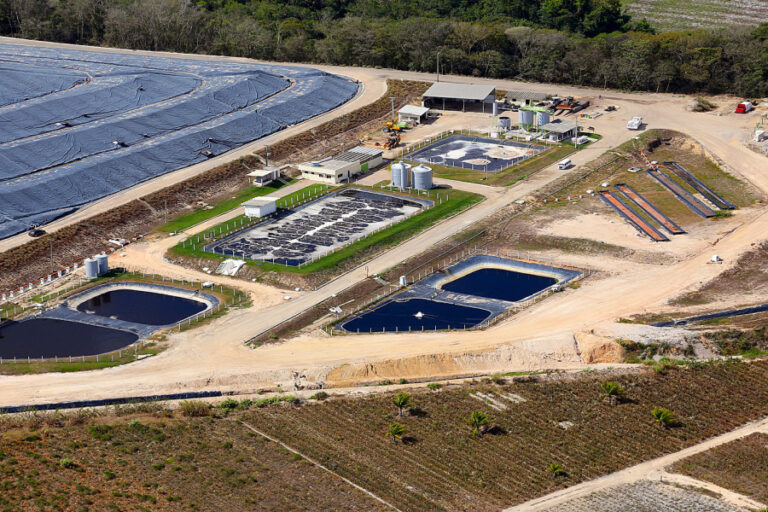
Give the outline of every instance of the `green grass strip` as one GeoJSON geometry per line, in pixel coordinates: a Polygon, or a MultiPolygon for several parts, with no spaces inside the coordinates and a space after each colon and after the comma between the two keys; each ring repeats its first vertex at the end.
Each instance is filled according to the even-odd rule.
{"type": "Polygon", "coordinates": [[[172,220],[157,230],[164,232],[179,232],[209,219],[230,211],[240,206],[243,202],[256,197],[267,195],[277,191],[287,185],[280,182],[276,182],[272,185],[263,187],[249,186],[242,189],[235,196],[218,202],[209,209],[200,209],[172,220]]]}

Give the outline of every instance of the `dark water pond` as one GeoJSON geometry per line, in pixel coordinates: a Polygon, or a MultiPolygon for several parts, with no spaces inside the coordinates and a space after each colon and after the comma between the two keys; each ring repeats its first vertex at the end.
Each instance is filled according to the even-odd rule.
{"type": "Polygon", "coordinates": [[[202,302],[186,298],[145,291],[118,289],[119,290],[108,291],[78,305],[77,309],[82,312],[92,312],[97,315],[116,318],[120,320],[148,325],[166,325],[175,323],[206,309],[207,305],[202,302]]]}
{"type": "Polygon", "coordinates": [[[484,268],[475,271],[451,282],[441,285],[443,290],[483,297],[511,301],[518,301],[556,284],[557,280],[553,278],[494,268],[484,268]]]}
{"type": "Polygon", "coordinates": [[[43,318],[37,318],[19,322],[9,322],[0,326],[0,355],[3,359],[22,358],[59,357],[72,356],[93,355],[120,349],[133,343],[139,338],[134,333],[63,320],[43,318]]]}
{"type": "Polygon", "coordinates": [[[411,331],[454,329],[471,328],[491,316],[489,311],[477,308],[452,304],[424,299],[409,299],[401,301],[392,301],[347,322],[342,327],[349,332],[380,332],[411,331]]]}

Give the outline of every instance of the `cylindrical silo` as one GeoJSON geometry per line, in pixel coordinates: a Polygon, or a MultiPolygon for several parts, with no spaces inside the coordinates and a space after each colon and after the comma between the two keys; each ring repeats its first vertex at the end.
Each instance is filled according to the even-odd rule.
{"type": "Polygon", "coordinates": [[[550,122],[550,113],[548,112],[543,112],[541,111],[536,113],[536,123],[538,127],[544,126],[550,122]]]}
{"type": "Polygon", "coordinates": [[[109,272],[108,258],[106,254],[102,253],[103,254],[96,255],[94,258],[98,265],[98,270],[100,276],[109,272]]]}
{"type": "Polygon", "coordinates": [[[98,262],[94,259],[90,258],[86,258],[84,263],[85,269],[85,274],[86,278],[95,278],[99,276],[99,266],[98,262]]]}
{"type": "Polygon", "coordinates": [[[392,165],[392,186],[403,189],[408,188],[409,184],[409,176],[411,168],[411,165],[403,162],[399,162],[392,165]]]}
{"type": "Polygon", "coordinates": [[[505,129],[509,129],[511,126],[511,119],[508,117],[504,116],[499,118],[499,127],[505,129]]]}
{"type": "Polygon", "coordinates": [[[498,101],[494,101],[493,104],[492,115],[494,116],[498,116],[499,114],[499,103],[498,101]]]}
{"type": "Polygon", "coordinates": [[[433,174],[432,169],[424,165],[420,165],[412,169],[413,188],[419,190],[430,190],[433,186],[433,179],[432,181],[433,174]]]}
{"type": "Polygon", "coordinates": [[[518,114],[519,124],[522,126],[528,126],[533,125],[534,116],[532,111],[526,110],[519,110],[518,114]]]}

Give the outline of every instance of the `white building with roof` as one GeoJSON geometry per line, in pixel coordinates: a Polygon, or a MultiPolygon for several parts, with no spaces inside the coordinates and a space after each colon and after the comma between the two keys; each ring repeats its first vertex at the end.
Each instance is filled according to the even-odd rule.
{"type": "Polygon", "coordinates": [[[280,177],[281,167],[268,166],[263,169],[259,169],[249,172],[246,176],[248,177],[249,183],[255,186],[260,187],[267,185],[273,181],[277,180],[280,177]]]}
{"type": "Polygon", "coordinates": [[[496,91],[491,85],[436,82],[423,94],[422,103],[424,107],[446,110],[477,111],[492,114],[496,91]]]}
{"type": "Polygon", "coordinates": [[[244,208],[244,214],[250,218],[261,218],[269,216],[277,211],[276,202],[278,198],[273,196],[261,196],[249,200],[241,204],[244,208]]]}
{"type": "Polygon", "coordinates": [[[414,105],[406,105],[398,111],[398,121],[408,123],[419,124],[423,122],[430,109],[426,107],[414,105]]]}
{"type": "Polygon", "coordinates": [[[382,164],[383,151],[373,148],[358,146],[332,158],[317,162],[308,162],[297,165],[302,174],[302,178],[333,185],[350,182],[357,175],[382,164]]]}
{"type": "Polygon", "coordinates": [[[545,132],[548,139],[555,142],[559,142],[570,139],[577,136],[578,132],[578,125],[576,121],[562,120],[557,120],[539,127],[539,129],[545,132]]]}

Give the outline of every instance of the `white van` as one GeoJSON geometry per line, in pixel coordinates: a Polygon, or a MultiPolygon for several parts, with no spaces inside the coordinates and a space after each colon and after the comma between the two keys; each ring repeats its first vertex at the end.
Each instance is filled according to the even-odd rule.
{"type": "Polygon", "coordinates": [[[572,165],[572,163],[570,159],[565,159],[558,163],[558,169],[560,170],[564,170],[569,169],[572,165]]]}

